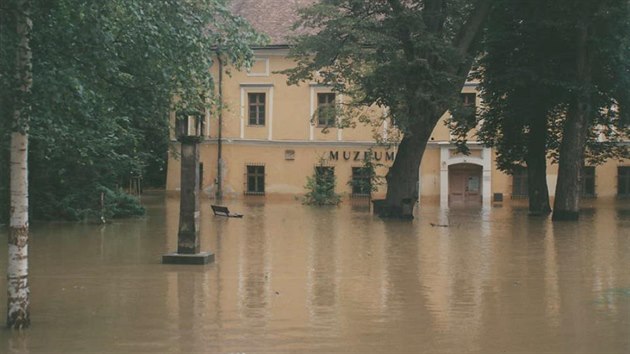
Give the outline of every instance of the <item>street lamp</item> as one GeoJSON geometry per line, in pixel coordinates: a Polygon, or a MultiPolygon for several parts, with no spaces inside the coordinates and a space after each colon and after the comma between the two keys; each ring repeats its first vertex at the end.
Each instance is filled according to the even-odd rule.
{"type": "Polygon", "coordinates": [[[181,145],[180,209],[177,250],[175,253],[169,253],[162,256],[162,264],[206,264],[214,261],[214,254],[207,252],[200,252],[199,227],[200,210],[199,203],[199,150],[198,145],[202,138],[202,123],[203,115],[199,112],[186,111],[177,113],[175,128],[177,139],[181,145]]]}

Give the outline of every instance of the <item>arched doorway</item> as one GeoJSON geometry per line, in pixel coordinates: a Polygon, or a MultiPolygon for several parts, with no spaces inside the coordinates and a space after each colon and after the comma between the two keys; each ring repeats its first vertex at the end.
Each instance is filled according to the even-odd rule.
{"type": "Polygon", "coordinates": [[[448,166],[448,192],[449,206],[482,206],[483,185],[482,182],[483,168],[479,165],[467,163],[459,163],[448,166]]]}

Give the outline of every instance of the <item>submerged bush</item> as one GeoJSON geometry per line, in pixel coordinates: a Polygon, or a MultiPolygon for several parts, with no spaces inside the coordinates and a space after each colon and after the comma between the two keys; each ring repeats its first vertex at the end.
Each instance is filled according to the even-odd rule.
{"type": "Polygon", "coordinates": [[[135,197],[120,191],[114,191],[104,188],[104,218],[119,218],[133,216],[140,216],[145,214],[145,208],[141,205],[139,200],[135,197]]]}
{"type": "Polygon", "coordinates": [[[313,175],[307,177],[307,183],[305,187],[307,192],[303,198],[303,203],[310,205],[336,205],[340,203],[341,199],[339,194],[335,193],[336,179],[333,167],[326,167],[321,165],[316,167],[313,175]]]}
{"type": "Polygon", "coordinates": [[[69,193],[61,198],[57,198],[52,193],[40,194],[36,198],[32,198],[33,202],[38,203],[38,207],[34,209],[34,218],[42,220],[67,220],[71,221],[92,220],[119,218],[144,215],[145,210],[138,199],[122,191],[113,190],[102,186],[93,189],[85,193],[69,193]],[[103,196],[101,203],[101,192],[103,196]]]}

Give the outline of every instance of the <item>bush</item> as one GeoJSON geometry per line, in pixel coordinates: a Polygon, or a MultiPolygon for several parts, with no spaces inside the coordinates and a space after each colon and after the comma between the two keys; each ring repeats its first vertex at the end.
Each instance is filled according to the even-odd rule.
{"type": "Polygon", "coordinates": [[[317,168],[312,176],[307,176],[307,183],[305,187],[308,191],[303,198],[303,203],[310,205],[338,205],[342,199],[339,194],[335,193],[336,179],[333,172],[320,172],[323,171],[332,171],[330,170],[326,170],[320,167],[320,169],[317,168]]]}
{"type": "Polygon", "coordinates": [[[135,197],[120,191],[113,191],[104,187],[102,190],[104,194],[104,211],[103,216],[106,218],[120,218],[134,216],[140,216],[145,214],[145,208],[140,204],[139,200],[135,197]]]}
{"type": "Polygon", "coordinates": [[[51,193],[44,193],[31,197],[31,207],[37,206],[31,210],[34,212],[33,218],[39,220],[66,220],[71,221],[94,220],[100,220],[102,216],[106,220],[110,219],[144,215],[145,209],[140,203],[138,199],[121,191],[114,190],[101,186],[87,190],[66,192],[61,198],[51,193]],[[101,206],[101,193],[103,193],[103,202],[101,206]]]}

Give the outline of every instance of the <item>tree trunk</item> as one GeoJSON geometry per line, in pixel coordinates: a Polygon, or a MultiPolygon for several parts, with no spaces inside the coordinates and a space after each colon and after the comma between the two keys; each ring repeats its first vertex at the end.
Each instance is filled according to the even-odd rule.
{"type": "Polygon", "coordinates": [[[550,213],[551,209],[549,201],[549,194],[546,177],[546,142],[547,136],[546,113],[542,112],[533,116],[528,137],[528,141],[526,161],[527,165],[528,183],[529,211],[530,215],[546,215],[550,213]]]}
{"type": "Polygon", "coordinates": [[[393,164],[386,175],[387,187],[387,193],[384,207],[379,210],[378,214],[382,217],[391,217],[413,219],[413,209],[418,199],[419,168],[431,130],[427,129],[423,135],[419,135],[420,131],[405,135],[398,147],[396,156],[393,164]]]}
{"type": "Polygon", "coordinates": [[[10,191],[11,195],[10,230],[8,241],[7,294],[7,327],[17,329],[27,328],[30,324],[30,294],[28,282],[28,238],[29,234],[28,211],[28,127],[30,115],[30,99],[32,83],[32,55],[30,45],[32,26],[30,15],[30,0],[19,0],[17,8],[17,34],[19,39],[16,62],[17,84],[13,128],[11,136],[10,159],[10,191]]]}
{"type": "MultiPolygon", "coordinates": [[[[415,124],[410,128],[410,134],[406,134],[399,145],[394,162],[386,177],[387,185],[387,191],[385,205],[376,211],[380,216],[412,219],[413,208],[418,199],[419,169],[424,152],[431,134],[440,117],[445,111],[447,107],[443,109],[434,109],[430,111],[422,111],[414,112],[418,117],[415,124]]],[[[473,11],[454,39],[452,44],[463,59],[460,66],[452,69],[453,73],[459,76],[461,82],[453,83],[453,90],[460,90],[465,82],[471,66],[471,61],[469,57],[482,30],[493,0],[478,0],[473,11]]],[[[430,1],[427,6],[433,12],[427,16],[428,30],[439,35],[444,29],[444,21],[440,20],[447,9],[444,1],[430,1]],[[434,17],[433,21],[428,17],[434,17]]],[[[410,58],[414,60],[414,55],[408,53],[410,58]]],[[[415,90],[410,91],[415,94],[415,90]]]]}
{"type": "Polygon", "coordinates": [[[559,169],[552,220],[577,220],[579,216],[579,204],[582,170],[589,123],[592,114],[591,91],[591,57],[588,47],[588,27],[585,20],[578,27],[576,62],[577,66],[576,77],[578,88],[574,94],[567,115],[567,119],[564,126],[562,140],[559,153],[559,169]]]}

